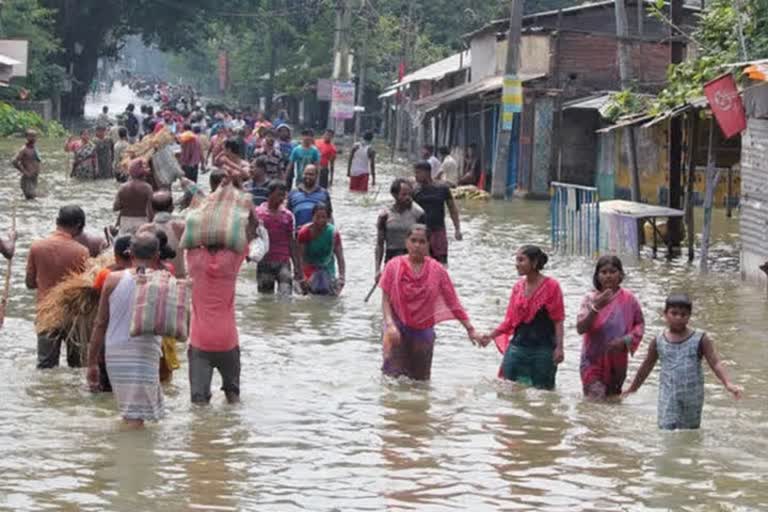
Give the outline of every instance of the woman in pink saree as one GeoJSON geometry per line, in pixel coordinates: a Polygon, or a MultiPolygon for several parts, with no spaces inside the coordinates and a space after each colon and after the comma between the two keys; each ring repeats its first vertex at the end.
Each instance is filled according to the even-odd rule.
{"type": "Polygon", "coordinates": [[[620,287],[625,275],[620,259],[615,256],[603,256],[597,262],[593,279],[595,291],[587,295],[582,303],[577,322],[577,331],[584,336],[583,341],[580,370],[584,393],[588,398],[600,400],[620,395],[627,371],[629,355],[635,353],[641,342],[644,332],[644,320],[640,304],[631,292],[620,287]]]}
{"type": "Polygon", "coordinates": [[[408,254],[394,258],[388,262],[381,277],[379,285],[383,292],[382,306],[384,319],[383,362],[382,372],[389,377],[404,376],[414,380],[430,380],[432,357],[435,338],[434,326],[438,323],[456,319],[464,325],[471,341],[476,344],[478,338],[466,312],[460,302],[447,272],[441,264],[428,256],[429,250],[427,227],[416,223],[409,231],[406,242],[408,254]]]}

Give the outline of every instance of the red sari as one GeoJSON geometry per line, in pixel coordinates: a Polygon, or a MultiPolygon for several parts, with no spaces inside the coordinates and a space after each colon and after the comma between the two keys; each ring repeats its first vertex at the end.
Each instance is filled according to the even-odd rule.
{"type": "Polygon", "coordinates": [[[414,273],[407,255],[394,258],[388,262],[380,280],[380,286],[387,295],[392,309],[395,324],[400,332],[400,343],[393,343],[385,333],[383,343],[383,361],[382,372],[389,377],[399,377],[403,376],[416,380],[428,380],[431,376],[431,365],[435,338],[434,325],[444,321],[455,320],[468,321],[468,315],[460,303],[451,280],[443,266],[432,258],[427,257],[419,274],[414,273]]]}
{"type": "MultiPolygon", "coordinates": [[[[605,395],[619,395],[626,377],[629,353],[634,354],[641,342],[644,332],[644,320],[641,307],[634,295],[621,287],[608,304],[600,310],[590,329],[584,335],[583,340],[580,370],[584,393],[588,395],[591,387],[598,385],[603,388],[605,395]],[[609,342],[627,335],[631,336],[632,340],[628,348],[618,351],[608,351],[609,342]]],[[[588,315],[597,292],[592,292],[584,298],[578,318],[582,319],[588,315]]]]}

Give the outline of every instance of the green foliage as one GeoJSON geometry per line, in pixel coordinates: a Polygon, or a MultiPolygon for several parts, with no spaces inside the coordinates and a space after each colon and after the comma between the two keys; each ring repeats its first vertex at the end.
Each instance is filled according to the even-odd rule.
{"type": "Polygon", "coordinates": [[[0,136],[4,137],[21,134],[28,129],[34,129],[45,135],[56,137],[64,137],[68,132],[62,125],[57,122],[46,123],[37,113],[17,110],[6,102],[0,102],[0,136]]]}
{"type": "MultiPolygon", "coordinates": [[[[723,73],[725,64],[744,60],[740,43],[739,24],[743,28],[749,58],[756,59],[768,56],[768,5],[764,0],[741,0],[740,7],[732,0],[712,0],[702,14],[698,27],[691,36],[689,44],[695,48],[698,57],[678,65],[670,66],[667,76],[668,85],[661,93],[650,111],[655,114],[677,107],[703,95],[703,85],[723,73]]],[[[660,6],[655,5],[657,16],[663,16],[660,6]]]]}
{"type": "Polygon", "coordinates": [[[622,116],[642,113],[647,112],[651,105],[651,100],[649,96],[639,95],[630,90],[625,90],[611,95],[610,101],[601,109],[601,116],[612,123],[616,122],[622,116]]]}

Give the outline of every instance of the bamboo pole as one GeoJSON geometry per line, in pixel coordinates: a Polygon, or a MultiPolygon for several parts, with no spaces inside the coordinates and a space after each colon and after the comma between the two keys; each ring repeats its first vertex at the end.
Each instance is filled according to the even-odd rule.
{"type": "MultiPolygon", "coordinates": [[[[6,309],[10,293],[11,280],[12,264],[13,259],[12,257],[8,259],[5,277],[4,290],[3,289],[2,301],[0,304],[0,328],[3,326],[5,317],[6,309]]],[[[15,232],[16,228],[16,202],[14,199],[12,206],[12,232],[15,232]]]]}
{"type": "Polygon", "coordinates": [[[701,247],[701,252],[700,269],[702,273],[708,273],[708,256],[711,226],[713,201],[714,193],[721,173],[716,168],[716,164],[713,143],[715,126],[713,116],[710,120],[709,132],[708,155],[705,196],[704,203],[704,218],[701,247]]]}

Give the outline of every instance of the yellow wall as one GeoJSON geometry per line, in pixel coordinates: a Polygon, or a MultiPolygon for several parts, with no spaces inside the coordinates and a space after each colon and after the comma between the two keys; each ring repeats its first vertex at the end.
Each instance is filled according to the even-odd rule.
{"type": "MultiPolygon", "coordinates": [[[[638,161],[640,169],[640,189],[642,202],[653,204],[660,204],[662,198],[667,198],[666,191],[663,195],[662,190],[668,190],[669,182],[668,134],[668,123],[660,123],[650,128],[636,128],[636,135],[638,150],[638,161]]],[[[617,131],[615,156],[616,170],[615,184],[617,191],[617,197],[621,197],[618,191],[622,189],[628,193],[631,189],[631,171],[626,141],[628,134],[628,129],[621,129],[617,131]]],[[[694,188],[696,204],[701,204],[705,191],[705,176],[706,172],[703,166],[697,166],[694,188]]],[[[727,173],[723,169],[715,194],[714,203],[715,207],[724,207],[727,188],[727,173]]],[[[737,169],[733,174],[733,196],[738,197],[740,193],[740,177],[737,169]]],[[[687,183],[687,169],[684,173],[684,188],[687,183]]]]}

